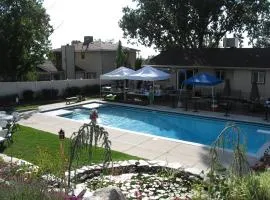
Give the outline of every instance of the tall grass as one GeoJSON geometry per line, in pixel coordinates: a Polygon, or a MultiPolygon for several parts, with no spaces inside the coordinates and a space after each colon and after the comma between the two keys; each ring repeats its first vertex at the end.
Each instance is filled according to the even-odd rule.
{"type": "Polygon", "coordinates": [[[230,179],[228,183],[228,187],[227,198],[225,199],[238,200],[270,200],[270,172],[266,171],[268,172],[256,173],[251,173],[251,174],[244,177],[238,178],[240,177],[230,177],[230,179]]]}

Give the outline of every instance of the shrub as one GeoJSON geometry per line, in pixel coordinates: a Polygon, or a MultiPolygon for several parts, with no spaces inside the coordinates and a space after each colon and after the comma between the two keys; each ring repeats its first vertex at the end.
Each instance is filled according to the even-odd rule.
{"type": "Polygon", "coordinates": [[[49,100],[56,99],[58,94],[58,90],[56,89],[43,89],[39,95],[39,98],[42,100],[49,100]]]}
{"type": "Polygon", "coordinates": [[[46,185],[41,182],[34,181],[30,183],[23,182],[19,181],[14,181],[13,180],[12,185],[8,185],[0,184],[1,189],[0,190],[0,199],[20,199],[35,200],[39,199],[40,200],[56,200],[65,199],[56,193],[46,191],[46,185]]]}
{"type": "Polygon", "coordinates": [[[65,97],[74,96],[79,95],[81,91],[79,87],[69,87],[65,89],[64,94],[65,97]]]}
{"type": "Polygon", "coordinates": [[[31,90],[27,90],[23,91],[23,99],[26,101],[32,101],[34,98],[34,92],[31,90]]]}
{"type": "Polygon", "coordinates": [[[100,86],[98,85],[87,85],[81,88],[81,94],[84,95],[96,95],[100,93],[100,86]]]}
{"type": "Polygon", "coordinates": [[[15,94],[11,94],[11,95],[0,96],[0,105],[3,106],[7,106],[14,105],[16,102],[16,97],[19,95],[15,94]]]}

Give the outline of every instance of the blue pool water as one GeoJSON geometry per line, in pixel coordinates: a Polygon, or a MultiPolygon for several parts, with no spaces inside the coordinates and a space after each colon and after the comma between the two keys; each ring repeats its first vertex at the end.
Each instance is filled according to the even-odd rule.
{"type": "MultiPolygon", "coordinates": [[[[104,105],[98,108],[99,117],[98,122],[99,124],[122,129],[150,134],[164,137],[207,145],[211,145],[218,135],[224,128],[228,122],[221,119],[202,117],[165,112],[155,111],[144,109],[133,108],[122,106],[116,106],[104,104],[104,105]]],[[[246,142],[247,153],[256,154],[259,149],[270,137],[270,126],[267,126],[254,123],[237,122],[236,123],[246,138],[241,140],[246,142]]],[[[73,112],[69,114],[61,115],[63,117],[78,120],[88,120],[90,111],[89,109],[81,108],[73,108],[73,112]]]]}

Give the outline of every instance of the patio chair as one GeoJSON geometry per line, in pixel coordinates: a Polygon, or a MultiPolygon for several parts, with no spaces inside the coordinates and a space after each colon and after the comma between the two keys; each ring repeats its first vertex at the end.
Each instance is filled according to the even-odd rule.
{"type": "Polygon", "coordinates": [[[105,100],[114,101],[116,100],[117,95],[109,94],[104,97],[105,100]]]}
{"type": "Polygon", "coordinates": [[[218,104],[220,108],[224,110],[225,112],[224,116],[227,116],[225,117],[229,116],[229,111],[231,110],[232,106],[232,102],[230,101],[220,101],[222,102],[218,102],[220,103],[218,104]]]}

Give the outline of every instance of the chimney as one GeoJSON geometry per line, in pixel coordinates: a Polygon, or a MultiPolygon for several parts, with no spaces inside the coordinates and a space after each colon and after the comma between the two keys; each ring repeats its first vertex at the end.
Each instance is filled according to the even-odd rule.
{"type": "Polygon", "coordinates": [[[84,36],[84,40],[83,45],[87,45],[87,46],[91,43],[93,42],[93,36],[84,36]]]}
{"type": "Polygon", "coordinates": [[[226,48],[238,48],[239,41],[238,38],[224,38],[223,41],[223,47],[226,48]]]}

